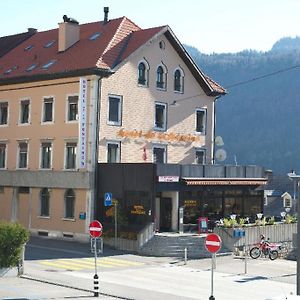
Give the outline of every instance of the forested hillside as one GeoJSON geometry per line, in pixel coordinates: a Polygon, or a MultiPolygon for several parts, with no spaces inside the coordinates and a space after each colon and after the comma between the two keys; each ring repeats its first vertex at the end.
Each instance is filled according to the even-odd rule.
{"type": "Polygon", "coordinates": [[[225,54],[214,54],[208,55],[202,54],[195,48],[187,46],[185,47],[205,74],[211,77],[227,89],[228,94],[217,100],[217,134],[222,136],[227,154],[227,159],[221,163],[235,164],[235,157],[238,164],[254,164],[261,165],[268,169],[272,169],[277,174],[285,174],[294,168],[300,174],[300,93],[300,38],[283,38],[274,44],[273,48],[267,52],[245,51],[239,53],[225,54]]]}

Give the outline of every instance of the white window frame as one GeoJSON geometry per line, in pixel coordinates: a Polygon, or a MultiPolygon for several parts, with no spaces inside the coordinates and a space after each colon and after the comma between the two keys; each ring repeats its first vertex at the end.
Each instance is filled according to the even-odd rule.
{"type": "Polygon", "coordinates": [[[291,208],[292,206],[292,198],[288,196],[284,196],[283,199],[283,207],[286,208],[291,208]],[[287,202],[288,200],[290,204],[288,205],[287,206],[287,202]]]}
{"type": "Polygon", "coordinates": [[[107,163],[113,163],[108,161],[109,157],[108,156],[109,152],[108,154],[108,149],[109,145],[117,145],[117,151],[116,155],[117,155],[115,164],[116,163],[120,163],[121,161],[121,142],[117,141],[107,141],[106,144],[106,159],[107,163]]]}
{"type": "Polygon", "coordinates": [[[155,102],[154,111],[154,130],[159,131],[166,131],[167,129],[167,104],[162,102],[155,102]],[[156,110],[157,106],[162,106],[164,107],[163,118],[164,120],[162,128],[157,126],[156,117],[156,110]]]}
{"type": "Polygon", "coordinates": [[[121,126],[122,124],[122,103],[123,97],[119,95],[108,94],[110,95],[108,95],[107,112],[107,123],[108,125],[121,126]],[[115,98],[119,100],[118,105],[118,120],[116,121],[111,121],[109,120],[110,114],[110,98],[115,98]]]}
{"type": "Polygon", "coordinates": [[[28,169],[29,155],[29,145],[28,140],[20,140],[18,141],[18,145],[17,162],[17,169],[24,170],[24,169],[28,169]],[[26,165],[25,167],[21,167],[19,166],[20,164],[20,159],[21,151],[20,144],[24,144],[22,143],[27,144],[26,161],[26,165]]]}
{"type": "Polygon", "coordinates": [[[46,141],[41,141],[40,150],[40,160],[39,165],[41,170],[48,170],[52,169],[53,155],[53,142],[48,140],[44,140],[46,141]],[[49,168],[45,168],[42,166],[43,158],[43,144],[50,144],[51,151],[50,156],[51,154],[50,159],[50,164],[49,168]]]}
{"type": "Polygon", "coordinates": [[[153,144],[152,147],[152,162],[155,163],[156,163],[154,154],[154,150],[157,149],[163,149],[164,151],[164,159],[163,163],[166,164],[167,162],[167,145],[159,144],[153,144]]]}
{"type": "Polygon", "coordinates": [[[0,121],[2,118],[2,110],[1,106],[5,104],[7,105],[7,110],[6,123],[0,123],[0,126],[3,127],[8,126],[9,122],[9,102],[4,100],[5,101],[0,101],[0,121]]]}
{"type": "Polygon", "coordinates": [[[68,94],[66,100],[66,113],[65,120],[66,118],[66,123],[78,123],[79,115],[79,95],[77,94],[68,94]],[[71,120],[69,119],[70,113],[70,98],[72,97],[77,97],[77,114],[75,120],[71,120]]]}
{"type": "Polygon", "coordinates": [[[43,99],[42,108],[41,123],[44,124],[53,124],[55,119],[55,100],[54,96],[44,96],[43,99]],[[51,102],[52,102],[52,120],[50,121],[45,121],[45,104],[51,102]],[[52,99],[52,101],[49,100],[52,99]]]}
{"type": "Polygon", "coordinates": [[[64,149],[65,147],[64,153],[65,151],[64,158],[64,170],[71,171],[76,170],[77,166],[78,154],[78,142],[73,140],[69,140],[71,141],[67,141],[65,142],[65,146],[64,149]],[[69,144],[74,144],[75,146],[75,164],[74,168],[67,168],[68,150],[67,152],[68,145],[71,145],[69,144]]]}
{"type": "Polygon", "coordinates": [[[19,123],[17,123],[21,126],[26,126],[30,124],[31,120],[31,112],[30,105],[31,107],[31,102],[29,98],[23,98],[25,99],[20,99],[20,101],[19,108],[20,106],[19,113],[19,123]],[[29,107],[28,110],[28,118],[27,122],[22,122],[23,112],[23,103],[26,103],[24,102],[28,102],[29,107]]]}
{"type": "Polygon", "coordinates": [[[207,109],[205,108],[196,108],[195,113],[195,132],[198,134],[206,135],[207,119],[207,109]],[[197,130],[198,125],[197,120],[198,120],[197,115],[198,112],[202,112],[204,113],[203,122],[203,130],[201,131],[197,130]]]}
{"type": "Polygon", "coordinates": [[[179,67],[178,67],[174,70],[173,77],[173,84],[174,92],[177,93],[183,94],[184,92],[184,74],[183,70],[179,67]],[[175,75],[176,71],[179,71],[181,76],[180,79],[180,90],[175,90],[175,75]]]}
{"type": "Polygon", "coordinates": [[[206,164],[206,152],[207,152],[205,148],[195,148],[195,164],[200,165],[202,165],[206,164]],[[202,152],[203,154],[203,163],[199,164],[197,161],[197,152],[202,152]]]}
{"type": "Polygon", "coordinates": [[[7,148],[8,146],[6,142],[4,142],[0,141],[0,146],[2,145],[6,146],[4,148],[4,165],[2,168],[0,165],[0,169],[2,170],[7,168],[7,155],[8,153],[7,148]]]}
{"type": "Polygon", "coordinates": [[[137,79],[138,77],[137,82],[139,87],[148,87],[149,85],[149,68],[150,70],[149,64],[145,59],[144,57],[144,59],[139,61],[137,65],[137,79]],[[143,63],[145,67],[145,83],[143,84],[139,82],[140,77],[139,76],[139,67],[141,63],[143,63]]]}

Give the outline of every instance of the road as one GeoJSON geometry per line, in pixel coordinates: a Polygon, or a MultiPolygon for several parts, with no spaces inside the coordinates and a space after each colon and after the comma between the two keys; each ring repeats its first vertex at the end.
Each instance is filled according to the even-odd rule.
{"type": "MultiPolygon", "coordinates": [[[[122,299],[151,300],[186,300],[196,299],[201,300],[208,299],[211,293],[211,259],[188,260],[186,265],[181,259],[172,258],[144,257],[105,248],[103,253],[97,261],[98,273],[100,280],[100,292],[104,294],[111,299],[118,297],[122,299]]],[[[26,248],[25,277],[32,279],[27,281],[38,285],[42,284],[55,290],[68,287],[67,291],[63,289],[62,294],[65,298],[66,292],[70,299],[84,295],[87,297],[92,295],[93,288],[93,278],[95,271],[93,254],[90,253],[90,245],[86,243],[65,242],[39,238],[33,238],[26,248]]],[[[246,261],[229,256],[218,256],[214,273],[214,295],[216,300],[241,300],[264,300],[268,297],[281,294],[285,295],[296,292],[296,262],[279,259],[273,262],[267,259],[260,259],[256,260],[248,259],[246,261]]],[[[60,299],[56,296],[49,296],[49,298],[26,298],[29,299],[60,299]]],[[[5,285],[7,290],[9,285],[5,285]]]]}

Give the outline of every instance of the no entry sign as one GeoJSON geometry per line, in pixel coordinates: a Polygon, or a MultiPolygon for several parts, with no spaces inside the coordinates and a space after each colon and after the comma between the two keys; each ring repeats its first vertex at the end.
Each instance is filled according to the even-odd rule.
{"type": "Polygon", "coordinates": [[[89,226],[89,232],[91,237],[96,238],[101,236],[102,234],[102,229],[103,229],[102,225],[99,221],[95,220],[91,222],[89,226]]]}
{"type": "Polygon", "coordinates": [[[205,246],[207,250],[211,253],[214,253],[218,252],[221,248],[222,241],[221,240],[220,236],[216,234],[208,234],[205,240],[205,246]]]}

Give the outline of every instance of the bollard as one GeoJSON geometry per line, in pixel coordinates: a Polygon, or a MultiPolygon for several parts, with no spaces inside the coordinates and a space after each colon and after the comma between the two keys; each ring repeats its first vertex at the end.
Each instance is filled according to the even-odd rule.
{"type": "Polygon", "coordinates": [[[185,246],[184,253],[184,263],[186,266],[187,262],[187,249],[185,246]]]}
{"type": "Polygon", "coordinates": [[[98,276],[96,273],[94,276],[94,297],[99,297],[99,283],[98,276]]]}

